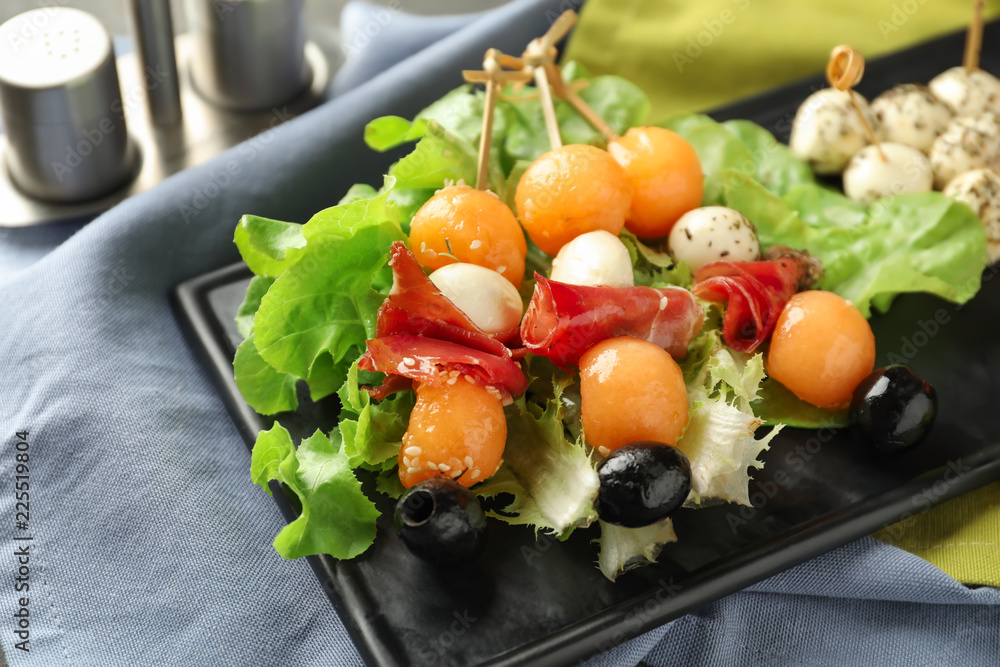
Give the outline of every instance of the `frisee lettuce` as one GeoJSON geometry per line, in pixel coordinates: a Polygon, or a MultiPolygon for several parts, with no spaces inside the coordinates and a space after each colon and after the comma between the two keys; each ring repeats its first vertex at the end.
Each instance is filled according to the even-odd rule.
{"type": "Polygon", "coordinates": [[[712,327],[698,335],[689,349],[689,358],[683,366],[690,408],[689,424],[676,446],[690,459],[692,473],[692,490],[684,506],[697,507],[716,502],[733,502],[749,506],[748,485],[750,480],[749,469],[763,467],[759,457],[782,427],[778,425],[760,439],[755,439],[755,432],[764,422],[754,414],[751,404],[756,399],[765,375],[762,354],[748,355],[730,350],[722,344],[721,331],[712,327]]]}
{"type": "Polygon", "coordinates": [[[507,506],[488,514],[514,525],[527,524],[565,538],[574,528],[588,526],[597,518],[594,505],[599,483],[591,456],[582,441],[567,439],[563,423],[562,393],[574,379],[568,374],[556,374],[552,386],[552,398],[543,399],[544,407],[523,395],[506,408],[508,436],[502,465],[498,472],[475,489],[479,496],[492,497],[504,493],[511,494],[512,500],[507,506]]]}
{"type": "Polygon", "coordinates": [[[600,521],[601,534],[597,541],[599,546],[598,566],[607,579],[615,581],[619,575],[629,570],[644,566],[655,562],[666,545],[677,541],[677,536],[674,530],[672,520],[668,517],[650,525],[638,528],[628,528],[600,521]]]}

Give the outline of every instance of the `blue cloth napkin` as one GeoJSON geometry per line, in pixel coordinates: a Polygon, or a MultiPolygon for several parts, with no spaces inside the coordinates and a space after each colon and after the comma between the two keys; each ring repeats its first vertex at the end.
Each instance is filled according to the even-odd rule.
{"type": "MultiPolygon", "coordinates": [[[[379,183],[387,159],[364,148],[361,129],[370,118],[389,113],[410,116],[460,82],[459,69],[477,66],[487,45],[516,52],[563,8],[561,0],[519,0],[472,21],[375,78],[358,63],[345,93],[322,107],[255,140],[255,152],[235,150],[116,207],[62,242],[40,230],[0,234],[0,257],[15,269],[0,275],[0,443],[0,643],[11,665],[139,665],[354,665],[361,661],[306,561],[283,561],[269,544],[284,522],[272,500],[249,482],[249,455],[169,308],[168,293],[175,284],[239,259],[231,242],[235,222],[243,212],[299,221],[338,200],[350,182],[379,183]],[[25,529],[15,527],[15,483],[18,474],[29,476],[30,516],[25,529]],[[16,648],[20,609],[28,609],[29,653],[16,648]],[[18,431],[27,431],[27,472],[17,470],[18,431]],[[237,179],[223,178],[232,160],[240,167],[237,179]]],[[[863,539],[697,611],[590,661],[594,665],[633,664],[642,658],[653,665],[730,664],[937,664],[996,665],[1000,650],[1000,590],[968,590],[924,561],[872,539],[863,539]]],[[[369,50],[392,51],[393,29],[375,36],[369,50]]],[[[410,18],[395,13],[391,24],[403,30],[410,18]]]]}

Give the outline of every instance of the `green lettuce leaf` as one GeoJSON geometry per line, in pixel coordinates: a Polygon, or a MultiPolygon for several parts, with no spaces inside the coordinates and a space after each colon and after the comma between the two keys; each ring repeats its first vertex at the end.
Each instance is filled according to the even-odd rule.
{"type": "Polygon", "coordinates": [[[984,230],[970,209],[939,193],[908,194],[883,198],[868,208],[864,219],[859,224],[857,208],[835,193],[823,192],[818,185],[795,187],[788,196],[795,209],[755,181],[732,171],[725,173],[724,200],[727,205],[740,211],[755,223],[762,246],[781,245],[807,250],[822,261],[825,273],[818,287],[833,291],[854,303],[866,317],[870,315],[872,306],[884,312],[899,293],[928,292],[957,303],[965,303],[978,291],[982,272],[986,265],[986,239],[984,230]]]}
{"type": "Polygon", "coordinates": [[[248,405],[260,414],[266,415],[295,410],[298,406],[296,387],[297,380],[295,376],[277,371],[259,356],[252,332],[237,348],[233,364],[235,380],[238,388],[248,405]]]}
{"type": "Polygon", "coordinates": [[[828,428],[846,428],[850,422],[848,409],[833,411],[817,407],[799,398],[777,381],[769,378],[762,383],[758,399],[752,403],[754,411],[766,425],[783,424],[792,427],[815,429],[828,428]]]}
{"type": "Polygon", "coordinates": [[[331,374],[342,368],[337,378],[325,383],[327,388],[339,386],[346,374],[346,368],[354,359],[350,351],[363,347],[365,340],[374,336],[377,310],[385,296],[374,288],[372,283],[389,284],[387,260],[391,242],[405,238],[386,202],[388,190],[376,197],[330,208],[315,215],[302,229],[308,244],[300,251],[301,257],[277,278],[262,300],[254,319],[255,337],[260,356],[276,370],[319,383],[323,380],[319,371],[326,368],[331,374]],[[330,360],[320,358],[325,353],[329,354],[330,360]]]}
{"type": "Polygon", "coordinates": [[[337,204],[339,206],[353,203],[365,199],[369,199],[375,197],[380,193],[372,186],[364,183],[359,183],[352,186],[349,189],[337,204]]]}
{"type": "MultiPolygon", "coordinates": [[[[512,86],[505,91],[510,98],[527,97],[518,101],[498,102],[498,109],[506,120],[507,129],[503,144],[504,164],[509,167],[519,161],[532,161],[551,148],[546,130],[541,104],[532,87],[519,94],[512,86]]],[[[647,96],[635,85],[619,76],[607,75],[592,78],[579,94],[616,133],[623,134],[628,128],[642,124],[649,112],[650,107],[647,96]]],[[[563,144],[586,144],[604,147],[607,142],[603,135],[595,129],[566,102],[556,99],[555,106],[563,144]]],[[[571,62],[564,67],[564,74],[567,81],[587,78],[586,70],[571,62]]]]}
{"type": "Polygon", "coordinates": [[[376,534],[376,520],[380,513],[365,495],[341,448],[318,431],[295,448],[288,432],[277,422],[271,429],[260,433],[253,449],[251,461],[251,479],[269,493],[268,480],[278,480],[298,496],[301,506],[300,516],[281,530],[274,540],[274,547],[279,554],[288,559],[324,553],[340,559],[352,558],[366,551],[374,541],[376,534]]]}
{"type": "Polygon", "coordinates": [[[644,243],[629,231],[623,230],[619,237],[628,250],[632,264],[636,286],[647,286],[655,288],[660,288],[670,286],[677,286],[690,289],[692,285],[692,274],[683,262],[675,263],[668,253],[654,249],[644,243]]]}
{"type": "Polygon", "coordinates": [[[423,137],[426,123],[414,123],[398,116],[385,116],[374,119],[366,125],[364,132],[364,140],[369,147],[378,152],[384,152],[403,144],[418,140],[423,137]]]}
{"type": "Polygon", "coordinates": [[[372,402],[367,392],[360,388],[358,364],[356,361],[350,368],[346,379],[338,393],[342,407],[340,429],[343,436],[343,448],[352,467],[391,468],[395,465],[402,439],[408,425],[410,413],[415,403],[415,394],[411,392],[402,392],[377,403],[372,402]]]}
{"type": "Polygon", "coordinates": [[[267,276],[254,276],[249,283],[245,297],[237,311],[235,319],[238,331],[245,340],[253,330],[253,319],[260,305],[260,301],[274,282],[274,278],[267,276]]]}
{"type": "Polygon", "coordinates": [[[780,196],[797,185],[814,183],[815,179],[808,165],[794,157],[786,146],[782,145],[767,131],[750,121],[736,120],[718,123],[706,115],[685,113],[669,117],[657,124],[680,134],[694,146],[699,156],[706,179],[703,205],[720,205],[724,203],[724,186],[727,171],[735,171],[757,181],[770,191],[780,196]]]}
{"type": "Polygon", "coordinates": [[[769,132],[755,123],[745,120],[731,120],[723,123],[723,127],[739,140],[748,151],[755,166],[753,173],[756,179],[770,191],[782,195],[791,189],[803,184],[813,184],[816,180],[811,168],[807,163],[795,157],[787,146],[781,143],[769,132]]]}
{"type": "Polygon", "coordinates": [[[237,226],[234,235],[234,241],[248,267],[258,276],[278,277],[294,260],[296,254],[288,251],[303,247],[306,242],[302,232],[302,224],[284,222],[251,215],[244,215],[237,226]]]}
{"type": "Polygon", "coordinates": [[[599,547],[598,567],[607,579],[615,581],[619,575],[627,571],[655,562],[666,544],[676,542],[677,538],[671,519],[668,517],[650,525],[638,528],[628,528],[600,521],[601,534],[598,541],[599,547]]]}
{"type": "Polygon", "coordinates": [[[593,503],[598,489],[598,478],[588,451],[582,441],[572,442],[566,438],[563,422],[562,392],[570,379],[567,374],[553,386],[553,398],[546,400],[544,408],[521,397],[505,409],[508,427],[508,435],[502,465],[496,474],[475,488],[477,495],[491,497],[507,492],[514,497],[510,504],[489,515],[515,525],[533,525],[536,531],[546,530],[564,539],[575,528],[588,526],[597,518],[593,503]]]}

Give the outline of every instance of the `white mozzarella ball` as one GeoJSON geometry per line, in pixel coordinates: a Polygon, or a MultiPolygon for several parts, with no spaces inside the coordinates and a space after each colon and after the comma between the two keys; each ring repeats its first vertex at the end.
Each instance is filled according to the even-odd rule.
{"type": "Polygon", "coordinates": [[[760,257],[760,247],[755,226],[738,211],[723,206],[711,206],[694,209],[683,215],[672,228],[668,240],[670,252],[675,260],[685,262],[692,272],[697,271],[701,266],[717,260],[738,261],[757,261],[760,257]]]}
{"type": "Polygon", "coordinates": [[[629,251],[618,237],[604,230],[599,230],[580,235],[562,247],[552,262],[551,280],[576,285],[624,287],[634,286],[634,276],[629,251]]]}
{"type": "Polygon", "coordinates": [[[430,274],[430,279],[441,292],[468,316],[470,320],[488,334],[495,334],[507,331],[519,325],[522,313],[523,304],[517,291],[509,281],[496,271],[470,263],[454,263],[443,266],[430,274]]]}
{"type": "Polygon", "coordinates": [[[881,154],[877,146],[869,146],[863,149],[853,157],[843,175],[843,186],[845,194],[853,200],[868,205],[882,197],[906,193],[927,192],[932,189],[934,176],[931,165],[927,157],[917,149],[906,145],[886,142],[881,144],[881,154]]]}
{"type": "Polygon", "coordinates": [[[930,81],[929,86],[932,93],[949,107],[957,116],[977,116],[985,112],[997,109],[1000,104],[1000,80],[991,74],[979,69],[969,72],[964,67],[960,66],[945,71],[930,81]]]}
{"type": "Polygon", "coordinates": [[[963,202],[976,212],[987,233],[987,246],[990,263],[1000,262],[1000,174],[991,169],[978,169],[959,175],[945,186],[944,194],[963,202]]]}
{"type": "Polygon", "coordinates": [[[988,113],[975,117],[960,117],[952,121],[944,133],[935,140],[929,156],[935,175],[935,187],[941,188],[958,175],[975,169],[1000,167],[1000,117],[992,113],[988,113]]]}
{"type": "Polygon", "coordinates": [[[886,141],[907,145],[926,153],[930,150],[934,140],[946,129],[954,114],[949,107],[935,97],[926,86],[915,84],[902,84],[883,93],[871,102],[871,109],[881,129],[882,135],[886,141]]]}
{"type": "MultiPolygon", "coordinates": [[[[819,174],[834,174],[842,171],[851,157],[869,143],[868,136],[847,92],[830,88],[817,91],[809,96],[799,108],[793,122],[789,146],[795,156],[810,163],[814,171],[819,174]]],[[[857,93],[852,93],[872,127],[877,132],[877,125],[865,99],[857,93]]]]}

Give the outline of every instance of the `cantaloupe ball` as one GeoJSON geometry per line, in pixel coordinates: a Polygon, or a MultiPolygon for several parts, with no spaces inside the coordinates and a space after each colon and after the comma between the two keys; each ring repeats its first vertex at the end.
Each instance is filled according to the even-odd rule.
{"type": "Polygon", "coordinates": [[[649,239],[667,235],[681,216],[701,205],[704,187],[704,176],[699,158],[693,146],[679,135],[668,129],[652,126],[631,128],[619,139],[609,142],[608,151],[624,168],[632,188],[632,201],[625,224],[626,228],[640,238],[649,239]]]}
{"type": "Polygon", "coordinates": [[[766,359],[767,373],[803,400],[822,408],[835,409],[846,407],[854,390],[873,370],[875,361],[875,339],[869,323],[852,303],[831,292],[812,290],[797,294],[788,302],[778,319],[766,359]]]}
{"type": "Polygon", "coordinates": [[[500,466],[507,436],[507,427],[501,399],[492,392],[459,376],[454,383],[441,386],[421,384],[416,387],[417,401],[411,413],[408,427],[403,437],[398,457],[399,477],[404,487],[408,488],[421,481],[437,476],[447,476],[468,487],[482,481],[494,474],[500,466]]]}
{"type": "Polygon", "coordinates": [[[453,262],[471,263],[496,271],[505,277],[516,287],[520,287],[525,269],[527,246],[523,232],[510,208],[493,194],[463,185],[453,185],[439,190],[418,210],[411,222],[410,245],[418,264],[433,271],[453,262]]]}
{"type": "Polygon", "coordinates": [[[573,144],[554,149],[542,155],[526,169],[519,182],[515,197],[518,219],[531,240],[546,253],[555,256],[566,243],[587,232],[605,230],[617,236],[624,225],[631,199],[631,188],[625,171],[608,152],[592,146],[573,144]]]}
{"type": "Polygon", "coordinates": [[[640,441],[655,441],[673,445],[683,433],[688,421],[688,405],[686,388],[680,366],[665,350],[650,342],[630,337],[606,339],[592,347],[580,358],[581,395],[581,419],[586,440],[604,456],[625,445],[640,441]]]}

